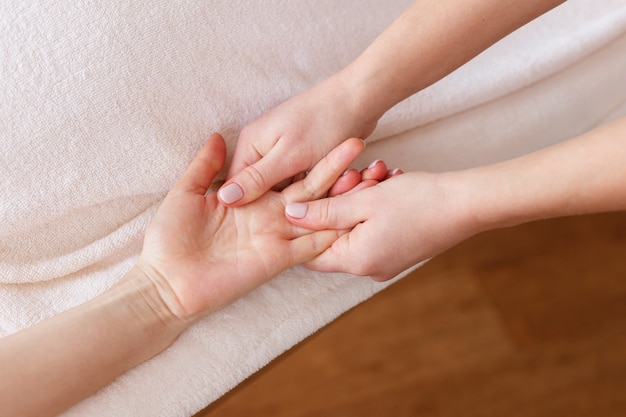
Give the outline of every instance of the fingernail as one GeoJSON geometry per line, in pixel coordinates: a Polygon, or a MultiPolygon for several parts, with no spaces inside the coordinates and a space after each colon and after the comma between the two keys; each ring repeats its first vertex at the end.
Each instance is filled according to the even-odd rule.
{"type": "Polygon", "coordinates": [[[368,169],[372,169],[373,168],[380,162],[382,162],[382,160],[380,159],[378,159],[374,161],[368,166],[368,169]]]}
{"type": "Polygon", "coordinates": [[[298,219],[302,219],[306,216],[308,209],[308,203],[289,203],[285,208],[285,212],[291,217],[298,219]]]}
{"type": "Polygon", "coordinates": [[[350,171],[352,169],[348,169],[344,171],[342,175],[343,176],[347,175],[350,171]]]}
{"type": "Polygon", "coordinates": [[[218,193],[219,198],[225,203],[228,204],[234,203],[242,198],[244,194],[242,188],[236,183],[232,183],[220,189],[218,193]]]}
{"type": "Polygon", "coordinates": [[[400,168],[395,168],[395,169],[388,171],[388,175],[392,176],[399,175],[404,173],[403,170],[399,169],[400,168]]]}

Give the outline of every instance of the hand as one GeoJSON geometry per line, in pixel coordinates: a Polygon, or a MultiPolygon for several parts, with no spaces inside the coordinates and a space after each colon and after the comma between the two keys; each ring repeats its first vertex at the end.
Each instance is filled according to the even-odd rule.
{"type": "Polygon", "coordinates": [[[373,186],[384,180],[403,174],[402,170],[397,168],[388,170],[385,162],[381,160],[375,160],[366,168],[360,171],[360,172],[353,168],[346,171],[342,175],[331,187],[328,191],[327,196],[332,197],[338,195],[350,193],[373,186]]]}
{"type": "Polygon", "coordinates": [[[347,138],[353,137],[366,138],[376,127],[377,118],[367,119],[353,101],[355,94],[348,91],[347,84],[337,75],[283,103],[244,128],[241,133],[228,174],[228,180],[219,193],[220,200],[227,206],[241,206],[257,199],[267,191],[281,182],[309,170],[332,149],[347,138]]]}
{"type": "Polygon", "coordinates": [[[228,208],[220,204],[215,193],[207,191],[215,176],[223,166],[225,157],[225,145],[220,135],[214,134],[201,150],[184,175],[166,197],[147,230],[144,246],[138,265],[147,277],[154,282],[168,308],[179,318],[190,319],[222,307],[269,280],[291,266],[310,260],[327,248],[342,233],[335,230],[313,232],[297,227],[288,222],[283,214],[286,203],[320,198],[364,148],[364,143],[357,139],[349,139],[335,149],[316,165],[306,178],[293,184],[282,192],[269,192],[252,204],[239,208],[228,208]]]}
{"type": "Polygon", "coordinates": [[[442,252],[479,231],[463,203],[467,191],[460,186],[455,174],[410,173],[396,176],[357,192],[353,191],[334,197],[307,203],[291,203],[286,208],[287,218],[296,225],[317,230],[332,229],[350,229],[349,233],[342,234],[325,252],[306,264],[309,268],[319,271],[338,271],[365,276],[381,281],[389,279],[411,266],[442,252]]]}

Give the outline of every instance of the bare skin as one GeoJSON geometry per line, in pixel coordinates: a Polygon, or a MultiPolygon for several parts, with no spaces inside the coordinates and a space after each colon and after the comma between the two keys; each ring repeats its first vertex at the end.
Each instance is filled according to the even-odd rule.
{"type": "Polygon", "coordinates": [[[215,193],[207,190],[223,164],[226,151],[223,139],[215,133],[200,151],[183,176],[168,194],[148,228],[140,260],[115,286],[93,300],[10,336],[0,339],[0,404],[0,416],[54,416],[93,393],[126,371],[164,350],[173,343],[181,333],[201,317],[223,307],[292,266],[312,259],[331,245],[343,231],[331,230],[312,232],[289,222],[283,214],[288,202],[321,198],[365,147],[360,139],[348,139],[315,166],[309,175],[280,192],[269,192],[252,204],[241,208],[228,208],[219,203],[215,193]]]}
{"type": "Polygon", "coordinates": [[[488,0],[418,0],[384,31],[357,59],[342,70],[315,86],[288,100],[257,119],[242,130],[228,175],[228,180],[220,190],[219,197],[226,206],[242,206],[258,198],[277,184],[309,169],[339,143],[350,137],[366,138],[372,133],[380,117],[395,104],[439,80],[508,34],[563,2],[563,0],[533,0],[529,1],[509,0],[494,1],[488,0]]]}
{"type": "Polygon", "coordinates": [[[458,243],[480,232],[546,218],[626,209],[626,117],[615,122],[559,144],[522,157],[496,164],[462,171],[442,173],[411,172],[395,177],[363,190],[309,203],[292,203],[287,206],[286,215],[296,225],[319,230],[328,229],[350,229],[349,233],[344,234],[327,250],[306,265],[317,271],[341,271],[370,276],[377,280],[389,279],[410,266],[443,252],[458,243]]]}

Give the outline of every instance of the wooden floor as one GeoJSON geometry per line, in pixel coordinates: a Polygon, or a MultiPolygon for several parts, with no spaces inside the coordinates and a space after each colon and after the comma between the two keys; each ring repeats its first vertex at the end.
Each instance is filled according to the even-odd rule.
{"type": "Polygon", "coordinates": [[[196,416],[201,417],[250,416],[296,417],[313,416],[428,416],[505,416],[510,417],[575,416],[626,416],[626,214],[620,213],[545,221],[480,235],[458,246],[351,311],[286,354],[196,416]]]}

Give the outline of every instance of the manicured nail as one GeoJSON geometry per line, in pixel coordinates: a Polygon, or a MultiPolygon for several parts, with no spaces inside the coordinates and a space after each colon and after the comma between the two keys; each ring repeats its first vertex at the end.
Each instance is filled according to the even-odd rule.
{"type": "Polygon", "coordinates": [[[399,175],[404,173],[401,169],[397,168],[394,169],[389,171],[388,170],[388,175],[391,176],[399,175]]]}
{"type": "Polygon", "coordinates": [[[306,216],[308,209],[308,203],[289,203],[285,208],[286,213],[291,217],[298,219],[302,219],[306,216]]]}
{"type": "Polygon", "coordinates": [[[378,159],[374,161],[368,166],[368,169],[373,169],[376,165],[377,164],[383,160],[380,159],[378,159]]]}
{"type": "Polygon", "coordinates": [[[348,169],[344,171],[342,175],[343,176],[347,175],[350,171],[352,169],[348,169]]]}
{"type": "Polygon", "coordinates": [[[241,199],[244,194],[242,188],[236,183],[232,183],[220,189],[218,193],[219,197],[224,203],[229,204],[233,203],[241,199]]]}

